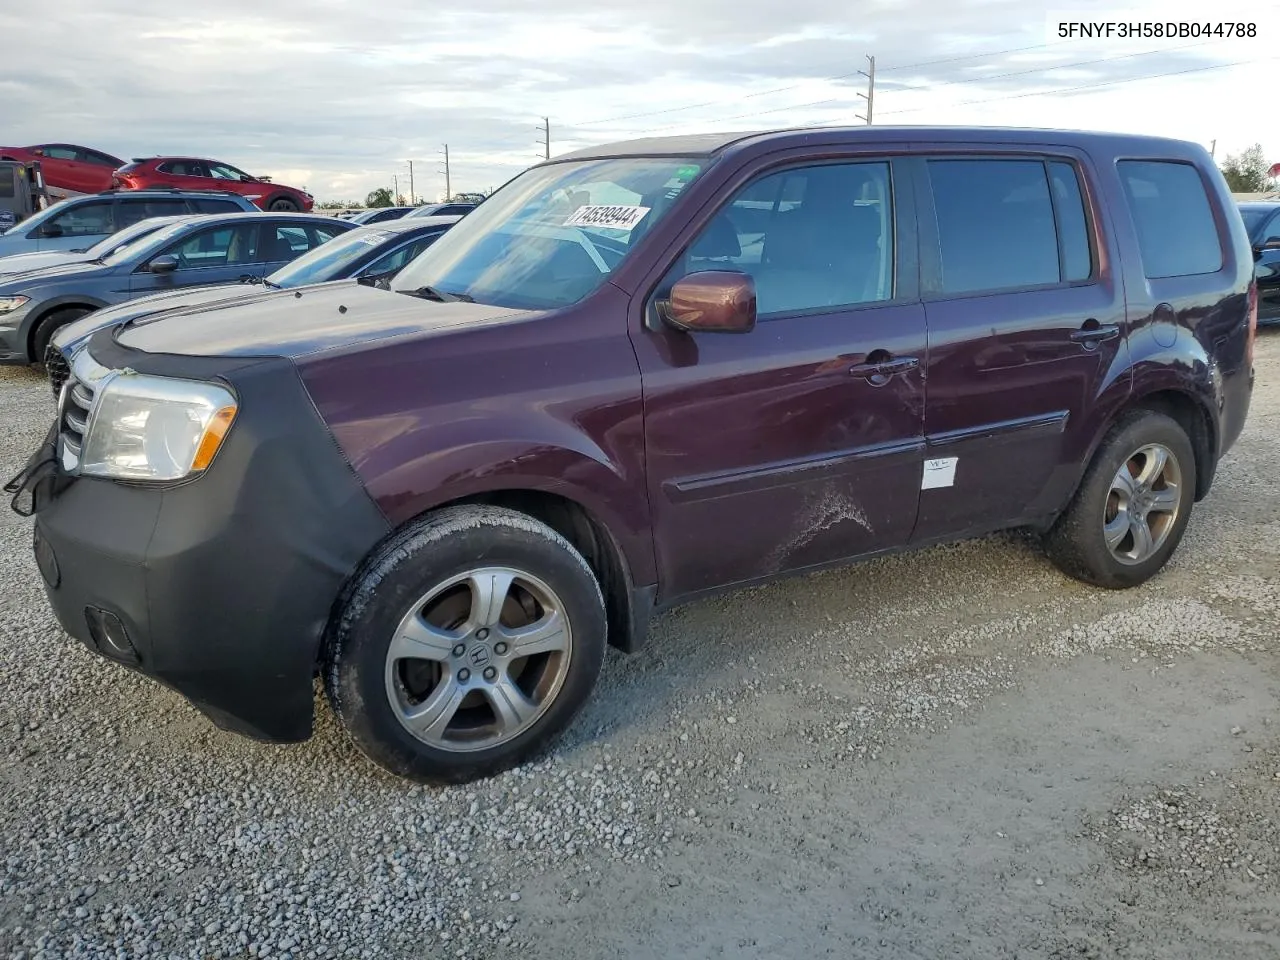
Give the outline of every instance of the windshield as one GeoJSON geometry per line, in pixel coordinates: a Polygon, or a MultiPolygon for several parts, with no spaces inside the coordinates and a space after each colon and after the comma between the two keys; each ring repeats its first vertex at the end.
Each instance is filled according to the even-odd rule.
{"type": "Polygon", "coordinates": [[[355,229],[334,238],[314,248],[268,276],[270,282],[282,287],[291,287],[323,282],[340,278],[346,269],[396,235],[375,226],[355,229]]]}
{"type": "Polygon", "coordinates": [[[1262,224],[1273,212],[1273,208],[1242,208],[1241,212],[1248,236],[1252,239],[1259,239],[1256,234],[1262,224]]]}
{"type": "Polygon", "coordinates": [[[140,252],[147,251],[144,256],[162,249],[186,228],[185,220],[159,229],[136,239],[122,247],[118,247],[102,261],[108,265],[117,265],[129,259],[140,252]]]}
{"type": "Polygon", "coordinates": [[[176,217],[157,217],[143,220],[122,229],[87,248],[85,252],[95,258],[104,258],[125,246],[153,233],[157,230],[177,219],[176,217]]]}
{"type": "Polygon", "coordinates": [[[395,278],[392,289],[409,294],[428,290],[444,298],[470,299],[480,303],[520,309],[548,309],[571,305],[596,290],[621,263],[642,236],[659,222],[685,187],[703,170],[702,164],[688,159],[639,157],[556,163],[534,168],[514,179],[463,219],[395,278]]]}

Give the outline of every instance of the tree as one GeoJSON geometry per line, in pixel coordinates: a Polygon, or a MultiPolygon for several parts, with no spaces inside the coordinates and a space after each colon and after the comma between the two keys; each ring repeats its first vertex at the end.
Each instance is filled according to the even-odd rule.
{"type": "Polygon", "coordinates": [[[366,206],[370,208],[387,207],[392,206],[394,202],[392,192],[389,188],[381,187],[370,192],[366,199],[366,206]]]}
{"type": "Polygon", "coordinates": [[[1255,144],[1238,155],[1228,156],[1222,165],[1221,169],[1232,193],[1263,193],[1275,188],[1275,178],[1270,175],[1271,166],[1266,160],[1261,144],[1255,144]]]}

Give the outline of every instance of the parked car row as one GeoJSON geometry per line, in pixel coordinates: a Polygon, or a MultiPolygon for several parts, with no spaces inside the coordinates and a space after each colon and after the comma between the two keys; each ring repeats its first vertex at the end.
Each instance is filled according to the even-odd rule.
{"type": "Polygon", "coordinates": [[[40,163],[50,192],[61,199],[72,195],[98,193],[113,189],[132,190],[167,187],[189,190],[213,190],[235,193],[248,198],[257,208],[279,212],[303,212],[312,210],[314,198],[304,190],[272,182],[271,178],[251,175],[229,164],[211,159],[172,156],[135,158],[128,162],[104,152],[73,144],[50,143],[19,147],[0,147],[0,159],[40,163]]]}
{"type": "MultiPolygon", "coordinates": [[[[298,741],[311,735],[317,673],[342,726],[365,754],[394,774],[432,782],[468,781],[536,755],[569,724],[591,694],[607,648],[641,649],[653,612],[722,590],[880,554],[1023,526],[1041,533],[1049,556],[1066,574],[1106,589],[1136,587],[1164,568],[1248,418],[1259,295],[1252,244],[1220,173],[1203,147],[1159,138],[1034,130],[859,128],[675,137],[600,146],[542,163],[520,175],[403,268],[384,289],[350,280],[167,311],[115,331],[92,332],[68,365],[55,424],[9,489],[36,521],[32,548],[50,601],[64,629],[98,654],[173,686],[222,726],[265,741],[298,741]]],[[[110,286],[146,276],[171,243],[146,238],[110,286]]]]}
{"type": "Polygon", "coordinates": [[[1258,322],[1263,325],[1280,324],[1280,201],[1250,201],[1239,204],[1255,257],[1255,272],[1259,293],[1259,307],[1258,322]]]}

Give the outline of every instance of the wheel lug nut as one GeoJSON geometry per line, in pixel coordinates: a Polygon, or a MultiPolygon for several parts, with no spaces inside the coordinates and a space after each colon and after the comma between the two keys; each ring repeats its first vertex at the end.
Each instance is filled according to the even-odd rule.
{"type": "Polygon", "coordinates": [[[483,641],[487,639],[489,635],[489,630],[485,628],[481,628],[476,634],[477,639],[483,641]]]}
{"type": "Polygon", "coordinates": [[[494,647],[494,652],[499,655],[503,655],[507,653],[508,648],[507,644],[503,642],[499,642],[494,647]]]}
{"type": "Polygon", "coordinates": [[[460,643],[453,647],[452,652],[453,656],[460,657],[464,655],[466,648],[464,644],[460,643]]]}
{"type": "Polygon", "coordinates": [[[489,681],[493,681],[497,675],[497,669],[491,666],[485,669],[483,673],[484,678],[489,681]]]}
{"type": "Polygon", "coordinates": [[[457,678],[459,682],[466,683],[470,677],[470,671],[464,668],[458,672],[457,678]]]}

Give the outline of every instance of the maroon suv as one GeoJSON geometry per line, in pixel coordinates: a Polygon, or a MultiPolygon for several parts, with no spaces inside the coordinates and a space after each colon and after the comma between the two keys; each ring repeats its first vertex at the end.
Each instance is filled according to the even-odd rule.
{"type": "Polygon", "coordinates": [[[269,741],[301,740],[312,732],[312,680],[319,672],[342,723],[368,756],[398,774],[430,781],[462,780],[515,763],[552,740],[588,698],[607,645],[639,650],[652,612],[718,590],[892,551],[1023,525],[1042,531],[1049,556],[1068,574],[1108,589],[1140,585],[1165,565],[1245,421],[1251,394],[1256,295],[1249,243],[1220,173],[1200,146],[1160,139],[1061,132],[861,128],[653,139],[576,153],[521,173],[398,275],[390,291],[350,281],[260,294],[223,308],[198,307],[96,334],[74,358],[54,429],[12,487],[17,507],[36,511],[34,552],[61,624],[97,652],[174,686],[223,726],[269,741]]]}

